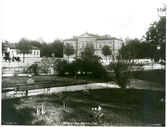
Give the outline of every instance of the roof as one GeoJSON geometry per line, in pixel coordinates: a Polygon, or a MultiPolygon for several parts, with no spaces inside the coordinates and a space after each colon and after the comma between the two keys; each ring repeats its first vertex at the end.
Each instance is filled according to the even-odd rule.
{"type": "Polygon", "coordinates": [[[109,35],[101,35],[95,34],[97,35],[93,34],[87,32],[83,34],[77,37],[78,36],[74,36],[73,38],[66,39],[63,41],[77,41],[79,37],[80,38],[91,38],[92,37],[97,39],[98,40],[120,40],[122,39],[118,39],[109,35]]]}
{"type": "MultiPolygon", "coordinates": [[[[8,46],[12,49],[16,49],[16,43],[12,43],[8,46]]],[[[31,45],[33,50],[39,50],[39,48],[35,46],[31,45]]]]}
{"type": "Polygon", "coordinates": [[[35,50],[40,50],[38,47],[34,46],[32,46],[32,49],[35,50]]]}
{"type": "Polygon", "coordinates": [[[97,40],[121,40],[122,42],[122,40],[115,37],[113,37],[109,35],[105,35],[103,36],[98,36],[97,40]]]}
{"type": "Polygon", "coordinates": [[[16,49],[16,44],[14,43],[12,43],[8,46],[12,49],[16,49]]]}
{"type": "Polygon", "coordinates": [[[74,38],[65,39],[64,41],[77,41],[79,39],[76,37],[72,37],[74,38]]]}
{"type": "Polygon", "coordinates": [[[97,39],[97,35],[95,35],[87,32],[83,34],[78,37],[96,37],[97,39]]]}

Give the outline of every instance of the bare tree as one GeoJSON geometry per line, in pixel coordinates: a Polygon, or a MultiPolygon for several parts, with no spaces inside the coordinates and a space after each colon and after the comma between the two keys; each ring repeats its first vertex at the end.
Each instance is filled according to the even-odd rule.
{"type": "Polygon", "coordinates": [[[133,39],[135,40],[130,40],[130,42],[125,46],[126,45],[122,45],[122,47],[119,51],[119,52],[116,57],[116,58],[115,60],[113,56],[113,60],[114,59],[110,64],[108,67],[108,68],[112,73],[112,77],[113,79],[116,83],[117,84],[122,88],[126,88],[130,83],[131,77],[132,79],[132,75],[134,68],[134,64],[135,64],[134,60],[136,57],[139,50],[137,48],[135,44],[137,40],[138,39],[133,39]]]}

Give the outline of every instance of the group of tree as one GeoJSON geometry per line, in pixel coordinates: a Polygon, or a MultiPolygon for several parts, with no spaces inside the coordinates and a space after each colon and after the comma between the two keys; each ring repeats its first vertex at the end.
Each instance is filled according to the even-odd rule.
{"type": "Polygon", "coordinates": [[[108,68],[112,73],[112,79],[122,88],[126,88],[130,83],[132,77],[135,61],[134,63],[134,59],[144,57],[153,59],[156,61],[160,60],[158,59],[160,58],[165,60],[165,54],[166,46],[165,48],[166,42],[166,5],[164,5],[163,8],[157,9],[160,10],[160,13],[165,13],[165,15],[159,17],[159,20],[152,23],[146,32],[146,35],[144,36],[144,40],[140,41],[137,39],[131,39],[126,42],[126,45],[123,45],[116,57],[116,61],[114,60],[112,61],[108,67],[108,68]]]}
{"type": "Polygon", "coordinates": [[[113,59],[107,67],[110,72],[111,72],[111,76],[112,80],[122,88],[126,88],[130,83],[130,81],[132,78],[134,67],[135,62],[133,61],[141,55],[141,46],[142,46],[139,40],[137,39],[130,39],[126,45],[123,44],[120,50],[119,51],[116,55],[112,57],[113,59]]]}
{"type": "MultiPolygon", "coordinates": [[[[32,46],[34,46],[38,48],[39,48],[40,52],[40,57],[44,57],[43,56],[47,57],[51,57],[53,53],[55,57],[63,58],[61,57],[63,57],[63,43],[61,42],[62,41],[57,39],[55,40],[51,43],[41,42],[34,40],[30,40],[26,38],[21,38],[19,42],[17,43],[13,43],[16,47],[14,48],[16,48],[18,53],[23,54],[23,63],[24,61],[25,54],[30,54],[32,51],[32,46]]],[[[5,43],[8,44],[8,45],[13,44],[7,41],[6,41],[3,43],[2,41],[2,54],[6,52],[5,49],[5,43]]],[[[8,57],[10,56],[4,55],[8,57]]]]}
{"type": "Polygon", "coordinates": [[[49,73],[49,69],[51,68],[54,70],[54,74],[61,75],[59,76],[68,75],[66,74],[75,76],[76,79],[78,74],[85,75],[86,81],[88,76],[88,75],[93,77],[95,78],[102,79],[106,79],[107,77],[107,72],[105,68],[100,61],[100,59],[98,56],[94,55],[94,50],[93,46],[86,46],[81,57],[74,60],[75,61],[69,62],[68,60],[57,58],[59,59],[55,59],[52,55],[52,57],[43,57],[39,63],[35,63],[33,64],[28,68],[30,72],[34,74],[35,75],[42,73],[45,73],[46,75],[49,73]]]}
{"type": "MultiPolygon", "coordinates": [[[[130,39],[124,44],[123,44],[121,48],[117,54],[112,54],[112,52],[108,46],[103,46],[102,51],[103,55],[106,56],[106,60],[108,55],[112,56],[112,57],[113,61],[111,62],[109,66],[107,66],[107,69],[103,66],[102,65],[98,56],[94,55],[95,50],[93,46],[89,45],[87,45],[82,53],[81,57],[76,59],[70,63],[70,62],[63,59],[64,60],[55,60],[54,58],[55,56],[59,57],[59,55],[62,56],[64,52],[68,57],[69,60],[70,55],[74,55],[75,51],[73,46],[69,44],[65,45],[63,51],[63,45],[61,41],[57,40],[56,40],[52,43],[46,43],[44,42],[39,44],[37,41],[31,42],[31,45],[34,45],[40,48],[41,52],[41,56],[52,57],[53,61],[52,60],[48,60],[44,59],[42,62],[44,66],[48,65],[49,68],[51,64],[52,64],[59,75],[64,75],[67,73],[71,75],[75,75],[75,78],[78,73],[79,72],[83,74],[85,74],[85,76],[90,75],[90,74],[97,78],[104,78],[108,77],[108,75],[107,70],[108,69],[111,73],[112,80],[113,80],[122,88],[126,88],[128,84],[129,84],[132,77],[132,73],[134,65],[134,59],[145,58],[149,58],[153,59],[157,61],[160,58],[165,60],[166,30],[166,16],[159,16],[159,20],[152,23],[146,32],[145,35],[142,40],[136,39],[130,39]],[[52,62],[54,61],[58,61],[56,62],[52,62]]],[[[18,44],[18,49],[24,54],[30,52],[26,48],[27,46],[30,50],[31,49],[28,45],[29,41],[25,39],[21,39],[19,43],[18,44]],[[22,45],[24,41],[25,45],[22,45]]],[[[166,11],[166,6],[162,7],[164,8],[159,9],[161,13],[167,12],[166,11]]]]}
{"type": "Polygon", "coordinates": [[[40,49],[41,55],[41,57],[45,56],[46,57],[51,57],[53,53],[55,57],[57,57],[62,58],[63,56],[63,44],[60,40],[56,39],[56,40],[53,41],[55,42],[49,43],[44,42],[40,45],[42,45],[40,49]]]}
{"type": "Polygon", "coordinates": [[[143,42],[148,44],[149,47],[148,50],[150,58],[155,60],[156,62],[160,58],[164,60],[165,60],[166,37],[166,5],[162,5],[164,6],[162,8],[158,8],[158,12],[160,13],[158,21],[153,21],[155,22],[151,23],[145,34],[143,42]]]}
{"type": "Polygon", "coordinates": [[[95,51],[93,47],[94,46],[89,46],[87,45],[82,53],[81,57],[79,58],[74,59],[74,61],[70,62],[69,62],[66,60],[61,60],[57,65],[57,70],[60,75],[65,75],[67,73],[71,75],[75,75],[75,77],[78,73],[83,74],[87,77],[87,75],[91,75],[95,78],[102,78],[106,77],[106,70],[102,65],[100,61],[100,58],[98,56],[94,55],[94,51],[95,51]]]}
{"type": "MultiPolygon", "coordinates": [[[[130,39],[130,38],[122,44],[122,47],[120,52],[124,52],[124,55],[122,56],[127,57],[130,55],[133,55],[133,58],[136,59],[152,58],[151,55],[151,51],[150,51],[151,49],[149,43],[147,43],[136,38],[134,39],[130,39]],[[133,54],[129,54],[129,50],[131,49],[134,51],[130,52],[133,54]]],[[[112,54],[112,49],[109,49],[111,48],[107,45],[104,45],[104,47],[102,47],[102,54],[106,57],[106,61],[108,56],[112,57],[111,56],[115,54],[112,54]]]]}

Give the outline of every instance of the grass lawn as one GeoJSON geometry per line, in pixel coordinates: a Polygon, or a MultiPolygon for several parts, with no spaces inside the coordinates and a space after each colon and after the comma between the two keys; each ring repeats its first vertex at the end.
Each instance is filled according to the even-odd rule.
{"type": "Polygon", "coordinates": [[[139,80],[149,81],[156,82],[164,86],[165,86],[165,71],[163,68],[162,70],[156,69],[158,70],[154,70],[142,71],[137,71],[133,72],[133,75],[135,79],[141,79],[139,80]]]}
{"type": "Polygon", "coordinates": [[[22,125],[88,125],[92,125],[125,126],[137,126],[137,125],[141,126],[148,125],[152,126],[159,125],[165,125],[165,103],[158,101],[162,98],[165,98],[165,92],[144,90],[128,89],[99,89],[97,90],[92,90],[88,93],[84,93],[83,91],[67,92],[62,93],[63,98],[68,97],[70,100],[67,107],[63,107],[62,101],[60,101],[58,94],[54,93],[46,95],[41,95],[24,98],[19,98],[4,100],[2,100],[2,120],[3,124],[22,125]],[[94,121],[92,115],[92,107],[96,107],[101,105],[102,109],[103,115],[100,122],[94,121]],[[37,107],[41,106],[42,103],[45,108],[45,114],[41,115],[37,115],[36,110],[37,107]]]}

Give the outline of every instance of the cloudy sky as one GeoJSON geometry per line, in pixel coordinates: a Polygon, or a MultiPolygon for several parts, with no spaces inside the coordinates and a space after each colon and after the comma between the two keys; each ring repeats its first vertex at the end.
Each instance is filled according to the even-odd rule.
{"type": "Polygon", "coordinates": [[[119,38],[125,39],[127,37],[132,38],[136,37],[140,39],[144,35],[146,30],[152,22],[158,19],[157,14],[157,8],[160,8],[165,2],[165,0],[1,0],[1,33],[2,39],[12,42],[17,42],[23,37],[34,40],[42,37],[45,42],[53,42],[56,38],[60,38],[65,39],[70,38],[74,36],[78,36],[86,32],[86,31],[93,34],[105,35],[106,34],[119,38]]]}

